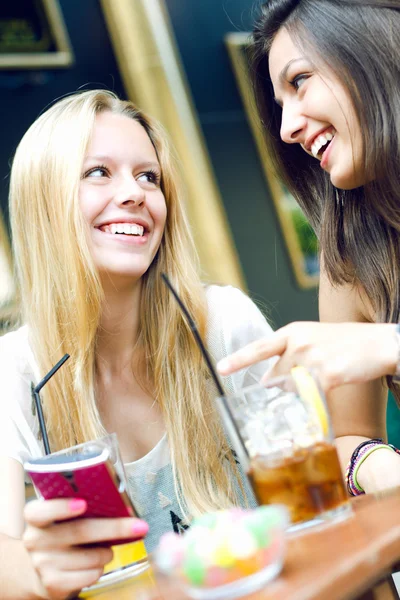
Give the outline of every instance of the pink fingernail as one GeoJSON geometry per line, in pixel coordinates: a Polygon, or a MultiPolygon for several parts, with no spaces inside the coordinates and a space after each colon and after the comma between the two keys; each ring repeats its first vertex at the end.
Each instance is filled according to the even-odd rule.
{"type": "Polygon", "coordinates": [[[149,525],[144,521],[140,520],[136,520],[133,524],[131,528],[132,533],[136,536],[139,537],[143,537],[147,534],[149,529],[149,525]]]}
{"type": "Polygon", "coordinates": [[[77,498],[73,499],[69,502],[68,507],[71,512],[79,512],[83,510],[84,509],[86,509],[87,505],[86,501],[83,499],[75,499],[77,498]]]}

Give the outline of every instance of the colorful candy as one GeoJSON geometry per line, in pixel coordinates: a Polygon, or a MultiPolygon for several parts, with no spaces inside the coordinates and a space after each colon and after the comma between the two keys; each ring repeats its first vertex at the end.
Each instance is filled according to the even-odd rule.
{"type": "Polygon", "coordinates": [[[234,508],[229,510],[206,514],[194,520],[189,530],[182,535],[168,533],[163,536],[155,553],[155,559],[159,569],[168,574],[177,576],[186,584],[187,588],[201,588],[205,591],[229,585],[254,575],[260,571],[269,569],[270,578],[278,573],[283,562],[284,546],[284,533],[288,523],[288,514],[284,507],[277,505],[270,505],[251,510],[234,508]]]}

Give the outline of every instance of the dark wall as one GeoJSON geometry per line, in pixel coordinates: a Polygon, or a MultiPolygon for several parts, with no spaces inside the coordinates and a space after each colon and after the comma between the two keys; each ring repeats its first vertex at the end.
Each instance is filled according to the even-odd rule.
{"type": "Polygon", "coordinates": [[[99,0],[59,0],[75,57],[75,63],[72,67],[49,70],[30,70],[0,71],[0,129],[1,133],[0,156],[0,201],[3,212],[7,214],[8,181],[10,160],[23,134],[45,107],[55,99],[85,86],[91,88],[105,87],[113,90],[123,96],[124,91],[110,43],[99,0]]]}
{"type": "Polygon", "coordinates": [[[246,118],[223,40],[225,33],[232,31],[250,31],[254,16],[253,0],[203,0],[199,2],[183,0],[166,0],[169,13],[184,67],[193,96],[216,176],[250,291],[253,297],[265,302],[276,326],[292,320],[302,320],[317,319],[317,290],[301,290],[296,284],[275,212],[261,167],[257,151],[246,118]]]}

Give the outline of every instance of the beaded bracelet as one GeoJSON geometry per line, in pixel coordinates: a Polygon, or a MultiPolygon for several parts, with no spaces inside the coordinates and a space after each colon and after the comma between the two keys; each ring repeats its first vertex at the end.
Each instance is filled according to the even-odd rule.
{"type": "Polygon", "coordinates": [[[357,496],[365,493],[358,483],[356,478],[358,470],[364,460],[373,452],[381,448],[389,449],[399,454],[400,454],[400,450],[391,444],[387,444],[380,438],[374,438],[363,442],[355,449],[347,466],[345,477],[347,488],[350,495],[357,496]]]}

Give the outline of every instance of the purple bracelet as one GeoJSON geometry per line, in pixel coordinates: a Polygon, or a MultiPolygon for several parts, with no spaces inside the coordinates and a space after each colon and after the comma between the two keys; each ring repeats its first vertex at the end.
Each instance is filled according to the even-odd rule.
{"type": "Polygon", "coordinates": [[[360,461],[360,460],[366,453],[370,451],[371,447],[378,446],[385,446],[392,449],[398,454],[400,454],[400,450],[391,444],[387,444],[380,438],[374,438],[363,442],[355,449],[347,466],[345,477],[347,488],[350,495],[355,496],[361,495],[365,493],[356,482],[354,478],[354,474],[356,467],[360,461]]]}

